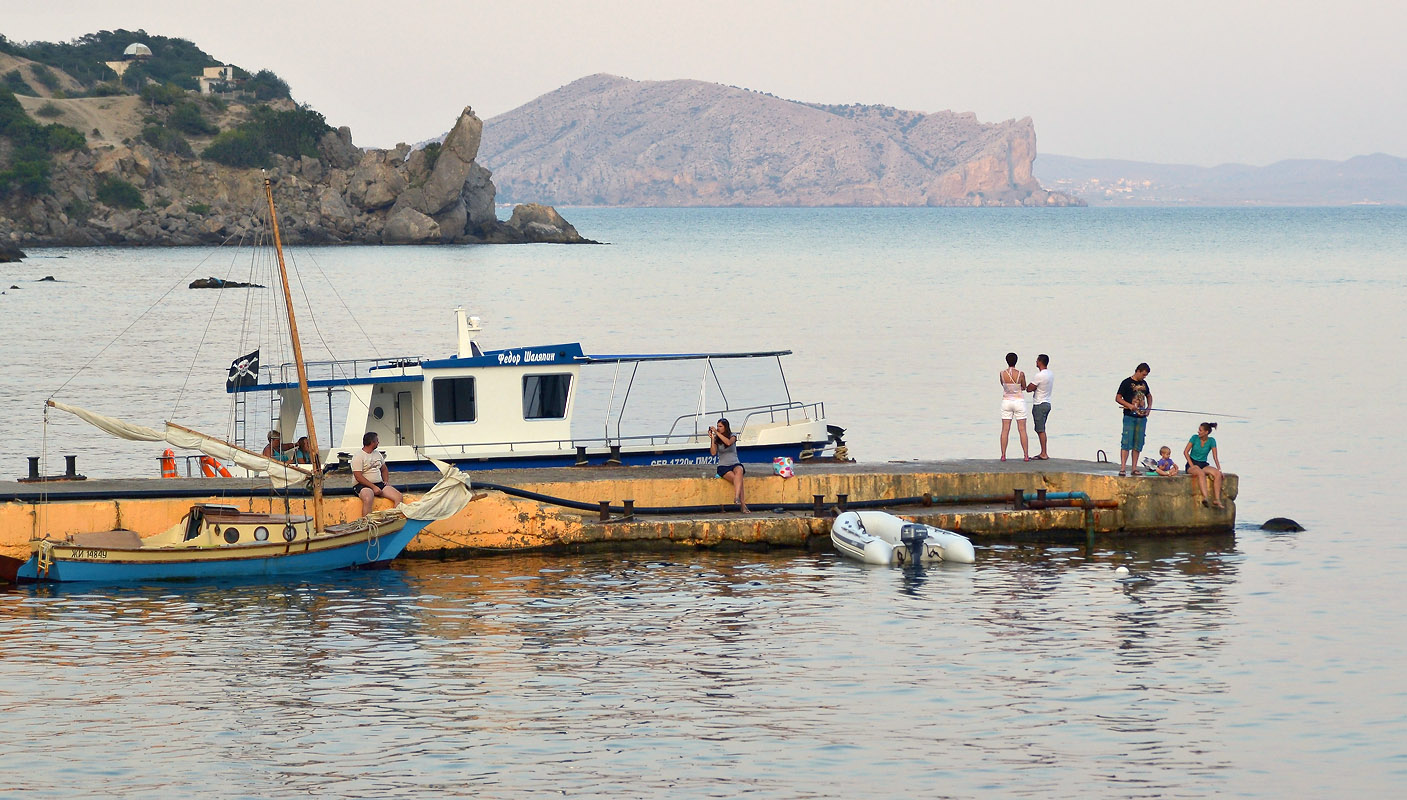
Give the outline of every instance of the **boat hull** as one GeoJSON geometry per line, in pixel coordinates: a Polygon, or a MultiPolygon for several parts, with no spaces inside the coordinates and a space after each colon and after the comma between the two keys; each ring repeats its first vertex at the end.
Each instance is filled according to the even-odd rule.
{"type": "Polygon", "coordinates": [[[379,566],[397,557],[429,521],[407,520],[399,530],[377,536],[350,537],[350,541],[304,550],[305,542],[249,549],[247,553],[207,553],[193,554],[179,552],[86,548],[82,560],[57,557],[41,575],[37,552],[17,570],[18,582],[84,582],[117,583],[139,581],[186,580],[283,576],[379,566]],[[271,549],[282,551],[271,554],[265,552],[271,549]]]}
{"type": "Polygon", "coordinates": [[[970,541],[960,534],[940,528],[910,522],[887,512],[871,511],[849,511],[839,515],[831,526],[831,541],[839,553],[867,564],[890,565],[905,565],[915,561],[915,554],[902,542],[901,533],[906,526],[918,527],[927,537],[918,548],[917,561],[932,563],[946,561],[957,563],[975,563],[975,552],[970,541]]]}
{"type": "MultiPolygon", "coordinates": [[[[616,465],[635,466],[716,466],[718,459],[707,447],[667,448],[640,450],[622,449],[618,455],[598,448],[588,449],[583,465],[574,451],[563,451],[559,453],[515,455],[459,455],[430,451],[426,455],[452,464],[464,471],[497,469],[616,465]]],[[[771,464],[776,457],[787,457],[799,463],[820,456],[822,448],[813,441],[778,444],[742,446],[737,451],[743,464],[771,464]]],[[[392,453],[388,453],[388,466],[392,471],[417,472],[426,470],[424,457],[398,462],[392,453]]]]}

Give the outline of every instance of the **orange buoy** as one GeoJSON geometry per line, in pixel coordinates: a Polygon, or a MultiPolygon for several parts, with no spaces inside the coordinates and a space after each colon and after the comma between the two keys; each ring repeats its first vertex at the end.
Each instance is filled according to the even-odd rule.
{"type": "Polygon", "coordinates": [[[207,455],[200,458],[200,463],[202,471],[205,477],[212,478],[218,474],[223,477],[232,477],[229,472],[219,460],[207,455]]]}
{"type": "Polygon", "coordinates": [[[161,471],[162,478],[178,478],[175,459],[173,450],[168,447],[163,453],[160,459],[161,471]]]}

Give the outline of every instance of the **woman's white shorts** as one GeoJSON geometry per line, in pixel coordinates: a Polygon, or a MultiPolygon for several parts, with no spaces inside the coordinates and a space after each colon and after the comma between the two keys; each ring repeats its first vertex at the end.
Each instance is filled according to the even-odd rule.
{"type": "Polygon", "coordinates": [[[1021,397],[1010,398],[1004,397],[1001,406],[1001,418],[1005,420],[1024,420],[1028,419],[1027,404],[1025,398],[1021,397]]]}

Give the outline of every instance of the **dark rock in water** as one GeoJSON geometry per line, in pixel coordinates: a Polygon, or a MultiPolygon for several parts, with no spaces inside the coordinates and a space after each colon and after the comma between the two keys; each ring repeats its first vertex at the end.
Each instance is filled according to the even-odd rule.
{"type": "Polygon", "coordinates": [[[56,282],[56,278],[51,275],[43,278],[39,279],[39,282],[56,282]]]}
{"type": "Polygon", "coordinates": [[[213,277],[202,278],[192,282],[188,287],[193,289],[210,288],[220,289],[225,288],[267,288],[262,285],[235,281],[228,281],[213,277]]]}
{"type": "Polygon", "coordinates": [[[1306,531],[1303,527],[1293,520],[1288,518],[1281,517],[1277,517],[1266,521],[1260,526],[1261,530],[1280,532],[1297,532],[1306,531]]]}
{"type": "Polygon", "coordinates": [[[6,263],[17,262],[24,258],[26,254],[20,249],[6,245],[0,245],[0,263],[6,263]]]}
{"type": "Polygon", "coordinates": [[[13,289],[19,289],[20,287],[16,285],[12,285],[8,288],[13,289]]]}

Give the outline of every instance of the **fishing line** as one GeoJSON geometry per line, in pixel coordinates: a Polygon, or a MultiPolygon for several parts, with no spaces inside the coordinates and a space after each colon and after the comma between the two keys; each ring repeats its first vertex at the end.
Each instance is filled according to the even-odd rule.
{"type": "Polygon", "coordinates": [[[1225,417],[1236,419],[1251,419],[1248,417],[1221,413],[1160,408],[1149,408],[1148,411],[1156,411],[1168,413],[1176,413],[1191,414],[1203,416],[1225,417]]]}

